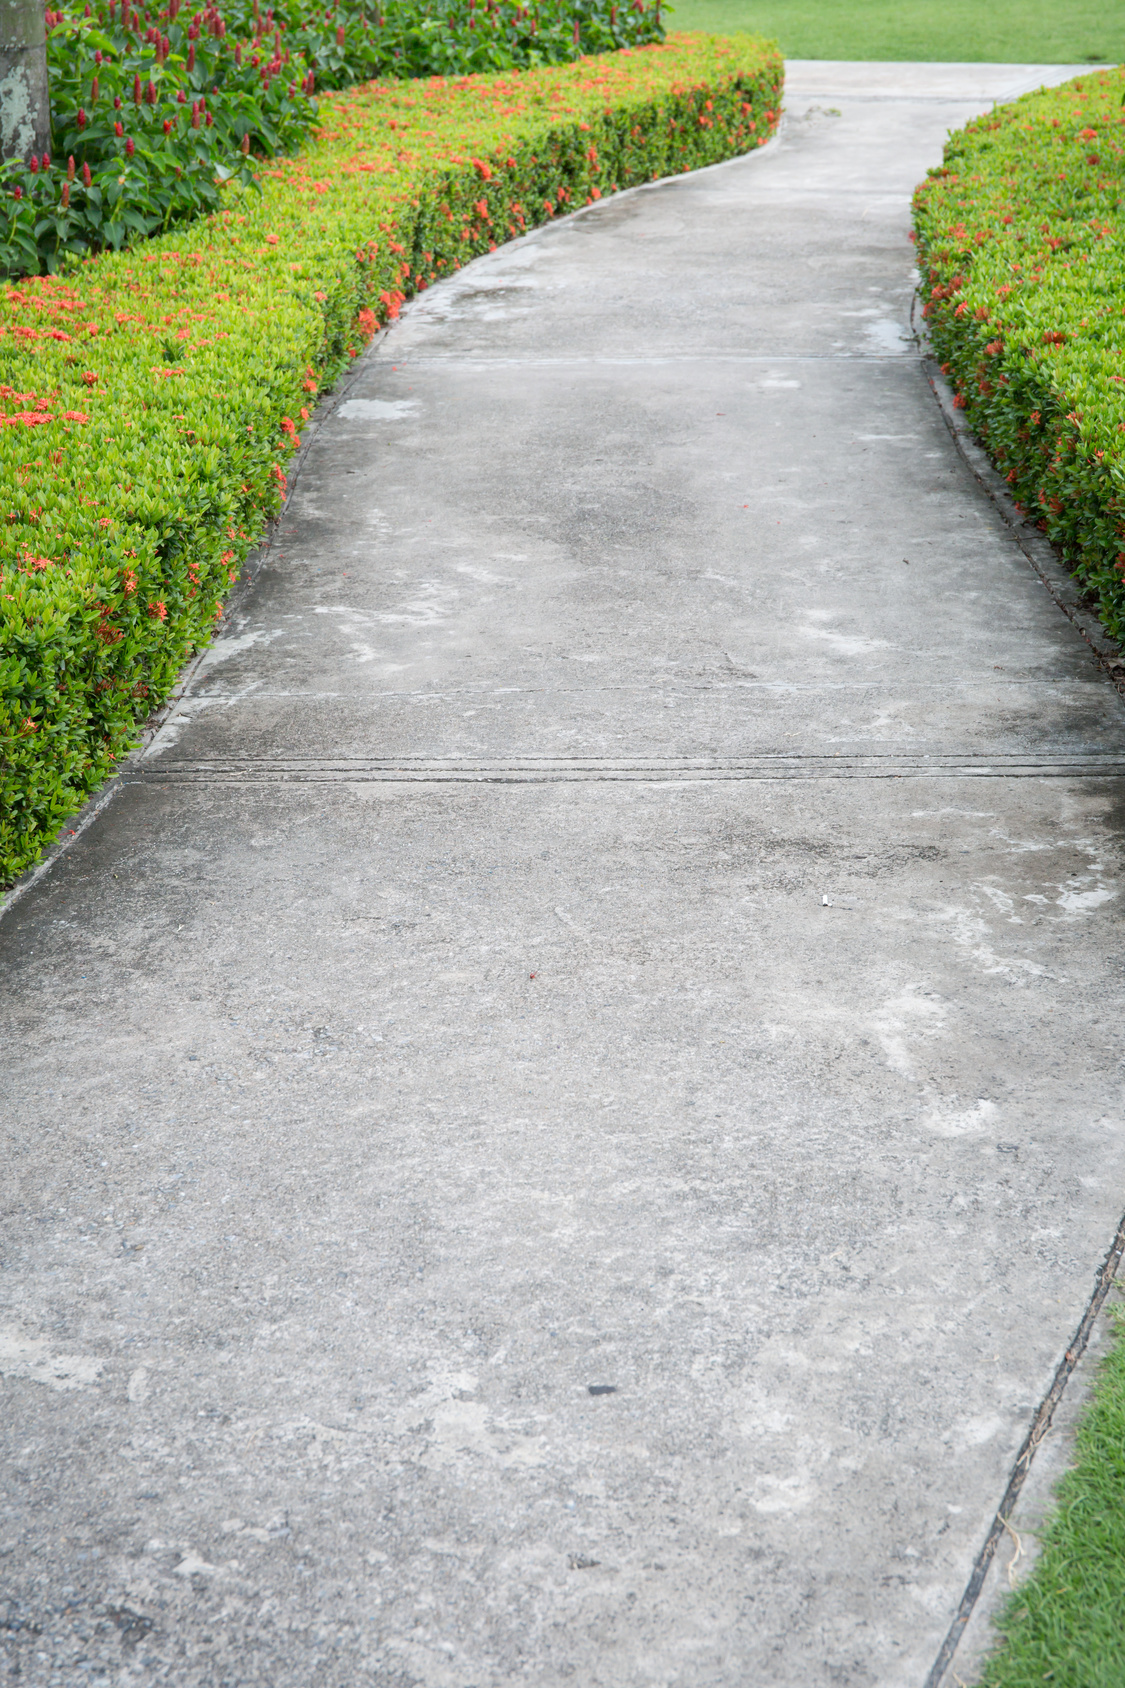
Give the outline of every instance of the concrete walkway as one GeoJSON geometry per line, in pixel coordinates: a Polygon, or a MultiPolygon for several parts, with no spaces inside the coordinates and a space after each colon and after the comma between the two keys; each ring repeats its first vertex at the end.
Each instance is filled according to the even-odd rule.
{"type": "Polygon", "coordinates": [[[1122,704],[957,456],[906,330],[912,284],[907,198],[952,126],[1042,77],[1033,66],[794,66],[782,139],[757,156],[617,199],[496,253],[426,295],[385,339],[317,437],[257,586],[130,784],[0,925],[7,1128],[1,1432],[8,1446],[0,1551],[20,1683],[319,1688],[922,1688],[1123,1207],[1122,704]]]}

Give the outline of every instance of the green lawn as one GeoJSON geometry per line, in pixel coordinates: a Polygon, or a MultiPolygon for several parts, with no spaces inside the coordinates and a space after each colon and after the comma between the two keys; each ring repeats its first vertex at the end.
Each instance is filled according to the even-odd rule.
{"type": "Polygon", "coordinates": [[[1122,62],[1125,58],[1125,0],[971,0],[677,0],[667,20],[671,29],[726,33],[743,29],[777,39],[786,57],[832,59],[976,61],[1036,63],[1122,62]]]}
{"type": "Polygon", "coordinates": [[[1010,1598],[1001,1623],[1008,1638],[984,1674],[985,1688],[1086,1688],[1121,1688],[1125,1681],[1125,1339],[1125,1326],[1119,1322],[1119,1340],[1103,1363],[1093,1399],[1079,1431],[1076,1465],[1059,1486],[1055,1512],[1044,1537],[1043,1551],[1028,1581],[1010,1598]]]}

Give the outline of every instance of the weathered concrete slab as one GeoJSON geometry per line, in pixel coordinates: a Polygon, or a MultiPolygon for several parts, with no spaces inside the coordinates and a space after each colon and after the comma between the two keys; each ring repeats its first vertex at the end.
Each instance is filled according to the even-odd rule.
{"type": "Polygon", "coordinates": [[[939,1648],[1029,1422],[1082,1311],[1122,1208],[1120,853],[1125,731],[1121,702],[957,459],[909,340],[908,194],[954,124],[1037,73],[1018,67],[799,67],[782,141],[756,157],[620,199],[502,251],[428,294],[387,338],[318,436],[254,595],[131,783],[3,923],[6,1229],[0,1350],[7,1481],[0,1544],[20,1681],[480,1688],[501,1684],[919,1688],[939,1648]]]}

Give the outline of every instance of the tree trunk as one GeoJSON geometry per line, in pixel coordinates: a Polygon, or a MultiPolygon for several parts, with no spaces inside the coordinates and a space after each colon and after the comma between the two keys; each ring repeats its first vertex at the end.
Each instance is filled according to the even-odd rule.
{"type": "Polygon", "coordinates": [[[26,159],[50,151],[50,115],[47,71],[45,18],[43,0],[0,0],[0,157],[26,159]]]}

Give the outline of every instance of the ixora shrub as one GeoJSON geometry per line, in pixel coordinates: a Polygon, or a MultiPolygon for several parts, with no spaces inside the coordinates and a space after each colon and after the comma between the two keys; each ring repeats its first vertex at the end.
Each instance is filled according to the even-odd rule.
{"type": "Polygon", "coordinates": [[[379,76],[456,75],[566,62],[581,56],[663,39],[659,0],[534,0],[387,0],[369,13],[357,5],[321,7],[310,0],[224,0],[223,7],[187,8],[178,0],[139,10],[128,0],[104,0],[79,10],[76,0],[69,10],[47,11],[53,140],[51,153],[0,166],[0,275],[56,270],[65,254],[118,248],[217,207],[221,184],[235,175],[245,186],[254,180],[249,154],[291,152],[301,143],[316,117],[315,93],[379,76]]]}
{"type": "Polygon", "coordinates": [[[62,277],[35,277],[4,290],[0,315],[0,522],[5,540],[0,575],[0,885],[23,870],[135,739],[136,727],[167,692],[187,655],[208,641],[240,565],[285,496],[285,463],[311,406],[380,323],[395,316],[405,298],[524,229],[631,184],[713,163],[763,145],[777,122],[783,66],[773,47],[752,38],[683,37],[562,67],[498,76],[373,84],[338,95],[321,112],[327,123],[308,152],[265,169],[259,191],[228,184],[221,211],[133,252],[89,259],[62,277]]]}
{"type": "Polygon", "coordinates": [[[971,123],[948,142],[943,166],[932,171],[915,195],[915,229],[932,341],[968,419],[1027,513],[1031,513],[1092,597],[1113,636],[1125,639],[1125,153],[1125,73],[1118,69],[1087,74],[1057,89],[1032,94],[971,123]]]}

